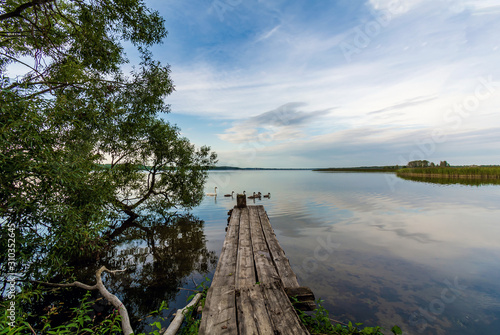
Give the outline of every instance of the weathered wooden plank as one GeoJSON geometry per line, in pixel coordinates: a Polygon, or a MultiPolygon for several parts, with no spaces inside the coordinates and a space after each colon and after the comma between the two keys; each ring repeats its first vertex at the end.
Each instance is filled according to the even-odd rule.
{"type": "Polygon", "coordinates": [[[294,305],[293,303],[294,308],[304,311],[314,311],[317,307],[315,303],[315,297],[311,289],[307,287],[286,287],[285,292],[292,302],[292,297],[296,300],[294,305]]]}
{"type": "Polygon", "coordinates": [[[300,288],[296,277],[292,270],[284,252],[278,242],[263,206],[249,206],[245,208],[234,208],[229,219],[226,236],[212,284],[207,294],[206,302],[203,311],[199,334],[205,335],[212,334],[234,335],[261,334],[309,334],[298,317],[285,291],[284,286],[290,295],[297,296],[306,307],[314,306],[314,296],[311,291],[306,288],[300,288]]]}
{"type": "Polygon", "coordinates": [[[225,286],[220,287],[212,287],[208,290],[205,304],[202,315],[199,332],[200,335],[224,335],[237,334],[236,298],[234,288],[225,286]]]}
{"type": "Polygon", "coordinates": [[[239,288],[253,286],[256,282],[255,268],[253,258],[253,251],[250,227],[248,207],[241,210],[239,233],[238,252],[236,271],[235,285],[237,289],[239,288]]]}
{"type": "Polygon", "coordinates": [[[279,243],[269,221],[267,214],[264,209],[264,206],[259,206],[255,206],[258,212],[259,217],[261,222],[263,232],[270,251],[271,256],[272,260],[276,267],[279,275],[283,283],[284,287],[300,287],[297,278],[290,265],[289,261],[279,243]]]}
{"type": "Polygon", "coordinates": [[[270,252],[263,233],[258,211],[256,206],[248,206],[250,221],[250,226],[253,249],[253,256],[255,264],[257,281],[261,283],[269,283],[280,279],[276,268],[273,263],[270,252]]]}
{"type": "Polygon", "coordinates": [[[314,294],[312,291],[309,287],[295,287],[291,288],[289,287],[285,287],[285,292],[289,297],[292,296],[296,297],[299,301],[304,301],[313,300],[314,302],[315,298],[314,294]]]}
{"type": "Polygon", "coordinates": [[[280,281],[273,282],[275,283],[262,284],[264,294],[267,307],[267,311],[273,325],[275,333],[282,334],[309,334],[305,326],[303,325],[284,291],[284,290],[280,281]]]}
{"type": "Polygon", "coordinates": [[[238,317],[238,327],[240,335],[275,334],[272,323],[268,314],[263,291],[261,285],[256,285],[240,289],[236,296],[236,302],[238,317]]]}
{"type": "Polygon", "coordinates": [[[239,226],[239,222],[242,209],[234,208],[231,216],[222,250],[219,259],[212,283],[211,287],[224,286],[229,286],[234,288],[235,284],[235,278],[237,259],[238,244],[239,226]]]}

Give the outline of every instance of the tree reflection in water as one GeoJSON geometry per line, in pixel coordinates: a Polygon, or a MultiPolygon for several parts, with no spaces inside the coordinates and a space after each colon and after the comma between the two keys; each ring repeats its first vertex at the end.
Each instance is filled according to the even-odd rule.
{"type": "Polygon", "coordinates": [[[163,300],[172,301],[190,274],[197,272],[203,275],[213,270],[217,261],[217,257],[214,251],[206,250],[206,239],[203,229],[204,225],[203,221],[191,215],[182,215],[168,219],[165,225],[165,219],[157,220],[149,218],[140,222],[134,221],[121,226],[109,235],[114,243],[114,247],[92,266],[86,267],[88,271],[88,282],[92,283],[96,279],[90,279],[98,267],[104,265],[111,269],[128,269],[128,271],[112,277],[108,276],[104,277],[104,283],[108,289],[119,297],[127,308],[132,320],[133,326],[141,328],[137,320],[145,316],[150,312],[158,308],[163,300]]]}

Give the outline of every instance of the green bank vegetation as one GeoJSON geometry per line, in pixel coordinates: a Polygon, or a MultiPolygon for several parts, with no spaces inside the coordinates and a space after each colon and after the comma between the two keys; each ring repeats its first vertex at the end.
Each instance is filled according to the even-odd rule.
{"type": "MultiPolygon", "coordinates": [[[[489,181],[486,183],[494,183],[495,180],[500,180],[500,166],[452,166],[446,161],[442,161],[438,164],[424,160],[410,161],[406,166],[378,166],[360,167],[313,169],[313,171],[322,172],[390,172],[395,173],[400,177],[407,179],[411,177],[418,181],[418,178],[428,178],[443,179],[442,183],[446,183],[445,179],[463,179],[489,181]]],[[[470,184],[470,182],[463,182],[466,184],[470,184]]],[[[477,182],[477,184],[482,182],[477,182]]]]}
{"type": "Polygon", "coordinates": [[[489,179],[500,179],[500,166],[448,166],[411,167],[404,168],[397,171],[397,175],[401,177],[416,177],[439,178],[453,179],[455,178],[488,180],[489,179]]]}

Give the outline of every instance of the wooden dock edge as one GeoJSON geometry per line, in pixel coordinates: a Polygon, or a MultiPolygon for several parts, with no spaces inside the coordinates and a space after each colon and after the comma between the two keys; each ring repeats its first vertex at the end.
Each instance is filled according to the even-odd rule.
{"type": "MultiPolygon", "coordinates": [[[[286,282],[290,285],[284,288],[285,292],[289,298],[291,302],[295,302],[294,307],[302,311],[314,311],[317,307],[315,301],[315,297],[313,292],[309,287],[299,286],[296,276],[291,269],[288,258],[286,258],[284,251],[279,244],[275,236],[274,230],[272,228],[269,223],[274,238],[278,246],[282,252],[281,257],[287,260],[288,266],[293,274],[295,280],[286,282]],[[296,301],[293,299],[294,297],[296,301]]],[[[230,209],[227,214],[228,215],[226,231],[227,232],[233,211],[233,209],[230,209]]],[[[273,262],[275,267],[278,268],[279,266],[275,261],[276,257],[272,257],[273,262]]],[[[239,205],[234,206],[234,208],[242,208],[247,207],[245,203],[244,207],[239,207],[239,205]]],[[[267,221],[270,222],[266,212],[264,211],[267,221]]],[[[243,202],[243,200],[240,200],[240,206],[243,202]]]]}
{"type": "Polygon", "coordinates": [[[242,200],[239,205],[230,210],[225,240],[211,286],[208,291],[200,325],[199,334],[222,334],[226,335],[241,334],[309,334],[305,325],[301,322],[295,309],[309,311],[316,309],[314,293],[309,288],[300,286],[287,258],[276,237],[263,206],[242,206],[242,200]]]}

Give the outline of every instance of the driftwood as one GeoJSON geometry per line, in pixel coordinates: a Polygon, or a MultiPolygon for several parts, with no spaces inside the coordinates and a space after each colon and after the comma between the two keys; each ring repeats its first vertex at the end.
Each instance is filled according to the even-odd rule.
{"type": "Polygon", "coordinates": [[[189,304],[183,308],[178,310],[175,317],[171,323],[168,328],[163,334],[164,335],[175,335],[182,324],[183,321],[185,316],[184,313],[189,308],[192,306],[196,305],[200,300],[203,294],[199,293],[195,295],[195,296],[189,304]]]}
{"type": "Polygon", "coordinates": [[[103,271],[113,274],[126,271],[126,269],[120,270],[110,270],[103,266],[96,271],[96,284],[91,286],[92,285],[87,285],[77,281],[73,282],[74,283],[62,284],[50,283],[37,281],[35,282],[45,285],[55,287],[77,287],[88,290],[98,290],[105,299],[111,303],[114,307],[118,309],[121,319],[122,330],[124,335],[129,335],[134,333],[130,324],[130,321],[126,307],[123,304],[118,298],[107,290],[102,281],[101,275],[103,271]]]}

